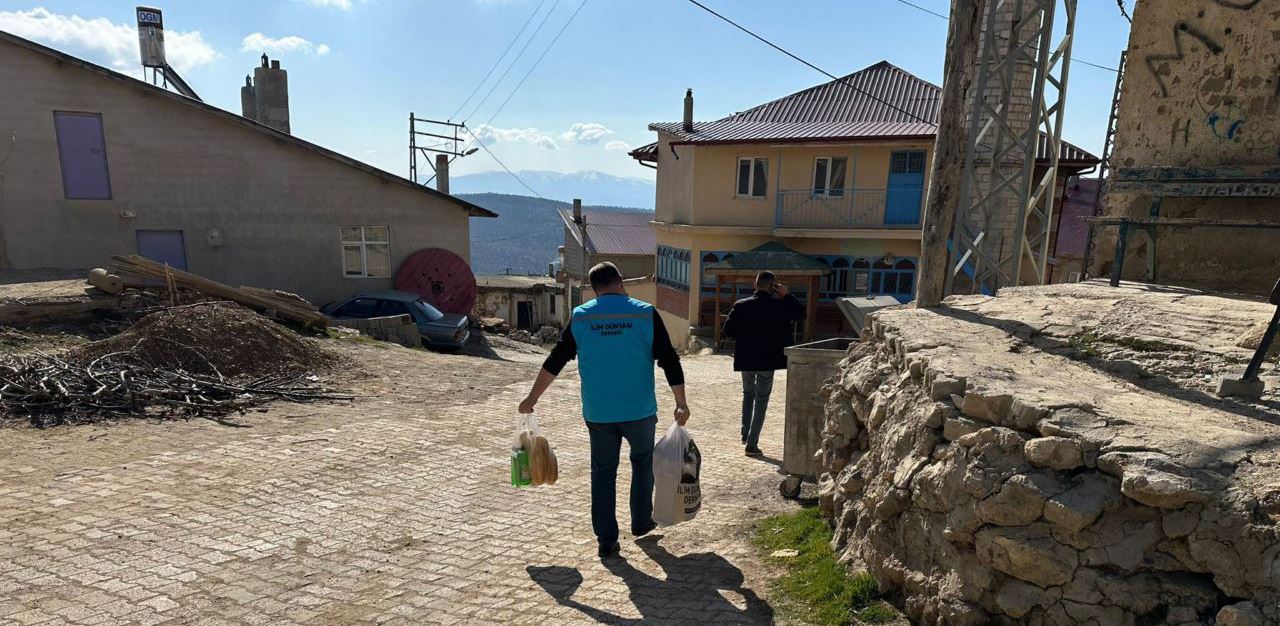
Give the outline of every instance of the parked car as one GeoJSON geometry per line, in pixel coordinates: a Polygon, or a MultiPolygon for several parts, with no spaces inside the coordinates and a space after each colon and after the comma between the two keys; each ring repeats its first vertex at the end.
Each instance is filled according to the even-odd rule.
{"type": "Polygon", "coordinates": [[[457,350],[468,340],[470,321],[467,315],[443,313],[414,293],[392,290],[385,290],[358,294],[348,299],[331,303],[322,308],[322,312],[337,320],[350,319],[363,319],[407,314],[412,317],[427,347],[445,350],[457,350]]]}

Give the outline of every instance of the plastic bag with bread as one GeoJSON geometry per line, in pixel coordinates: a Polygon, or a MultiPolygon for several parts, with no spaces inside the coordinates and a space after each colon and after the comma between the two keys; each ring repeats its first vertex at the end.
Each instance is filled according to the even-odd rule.
{"type": "MultiPolygon", "coordinates": [[[[536,486],[555,484],[558,479],[558,463],[555,455],[533,414],[523,414],[518,417],[514,451],[525,451],[528,464],[529,484],[536,486]]],[[[518,487],[522,485],[513,481],[518,487]]]]}

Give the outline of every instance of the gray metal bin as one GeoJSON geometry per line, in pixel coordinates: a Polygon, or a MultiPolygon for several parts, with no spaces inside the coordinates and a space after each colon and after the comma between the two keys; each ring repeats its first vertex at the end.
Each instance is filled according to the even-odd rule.
{"type": "Polygon", "coordinates": [[[837,364],[846,354],[848,347],[857,340],[849,338],[833,338],[791,347],[784,349],[788,358],[783,460],[782,469],[786,476],[780,487],[783,496],[789,498],[797,497],[803,480],[815,481],[819,469],[813,455],[821,449],[824,420],[824,401],[820,392],[824,381],[835,373],[837,364]]]}

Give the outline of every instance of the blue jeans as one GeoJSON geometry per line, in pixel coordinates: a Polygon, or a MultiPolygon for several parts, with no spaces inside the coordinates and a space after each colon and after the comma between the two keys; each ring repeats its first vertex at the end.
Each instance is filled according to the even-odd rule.
{"type": "Polygon", "coordinates": [[[774,371],[741,371],[743,382],[742,427],[742,439],[750,446],[757,446],[767,410],[774,377],[774,371]]]}
{"type": "Polygon", "coordinates": [[[591,508],[593,529],[600,545],[609,545],[618,540],[619,530],[616,519],[616,481],[622,439],[628,442],[632,476],[630,495],[631,526],[633,530],[647,528],[652,521],[654,479],[652,459],[657,418],[653,417],[617,423],[586,422],[589,431],[591,466],[591,508]]]}

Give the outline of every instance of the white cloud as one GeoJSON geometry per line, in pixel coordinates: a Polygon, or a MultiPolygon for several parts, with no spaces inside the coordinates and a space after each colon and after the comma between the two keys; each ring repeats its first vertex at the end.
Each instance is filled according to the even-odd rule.
{"type": "Polygon", "coordinates": [[[506,128],[508,129],[494,127],[483,123],[472,131],[481,141],[512,142],[521,142],[528,143],[537,147],[549,149],[559,149],[558,145],[552,137],[534,128],[506,128]]]}
{"type": "Polygon", "coordinates": [[[305,54],[314,54],[322,56],[328,54],[331,49],[327,44],[316,44],[300,36],[292,35],[276,38],[267,36],[259,31],[243,37],[241,51],[257,53],[266,52],[280,53],[299,52],[305,54]]]}
{"type": "Polygon", "coordinates": [[[561,134],[561,138],[567,141],[576,141],[582,143],[598,143],[606,137],[614,132],[601,124],[597,123],[575,123],[569,129],[561,134]]]}
{"type": "Polygon", "coordinates": [[[605,150],[616,151],[630,151],[630,145],[626,142],[619,140],[612,140],[604,145],[605,150]]]}
{"type": "MultiPolygon", "coordinates": [[[[86,19],[79,16],[53,13],[41,7],[25,11],[0,11],[0,30],[56,47],[66,46],[91,52],[92,58],[115,69],[137,74],[140,63],[137,32],[133,25],[112,22],[104,17],[86,19]]],[[[165,30],[166,61],[180,72],[211,63],[221,56],[202,36],[199,31],[165,30]]]]}
{"type": "Polygon", "coordinates": [[[309,4],[319,7],[335,7],[344,10],[349,10],[352,8],[352,4],[351,0],[304,0],[309,4]]]}

